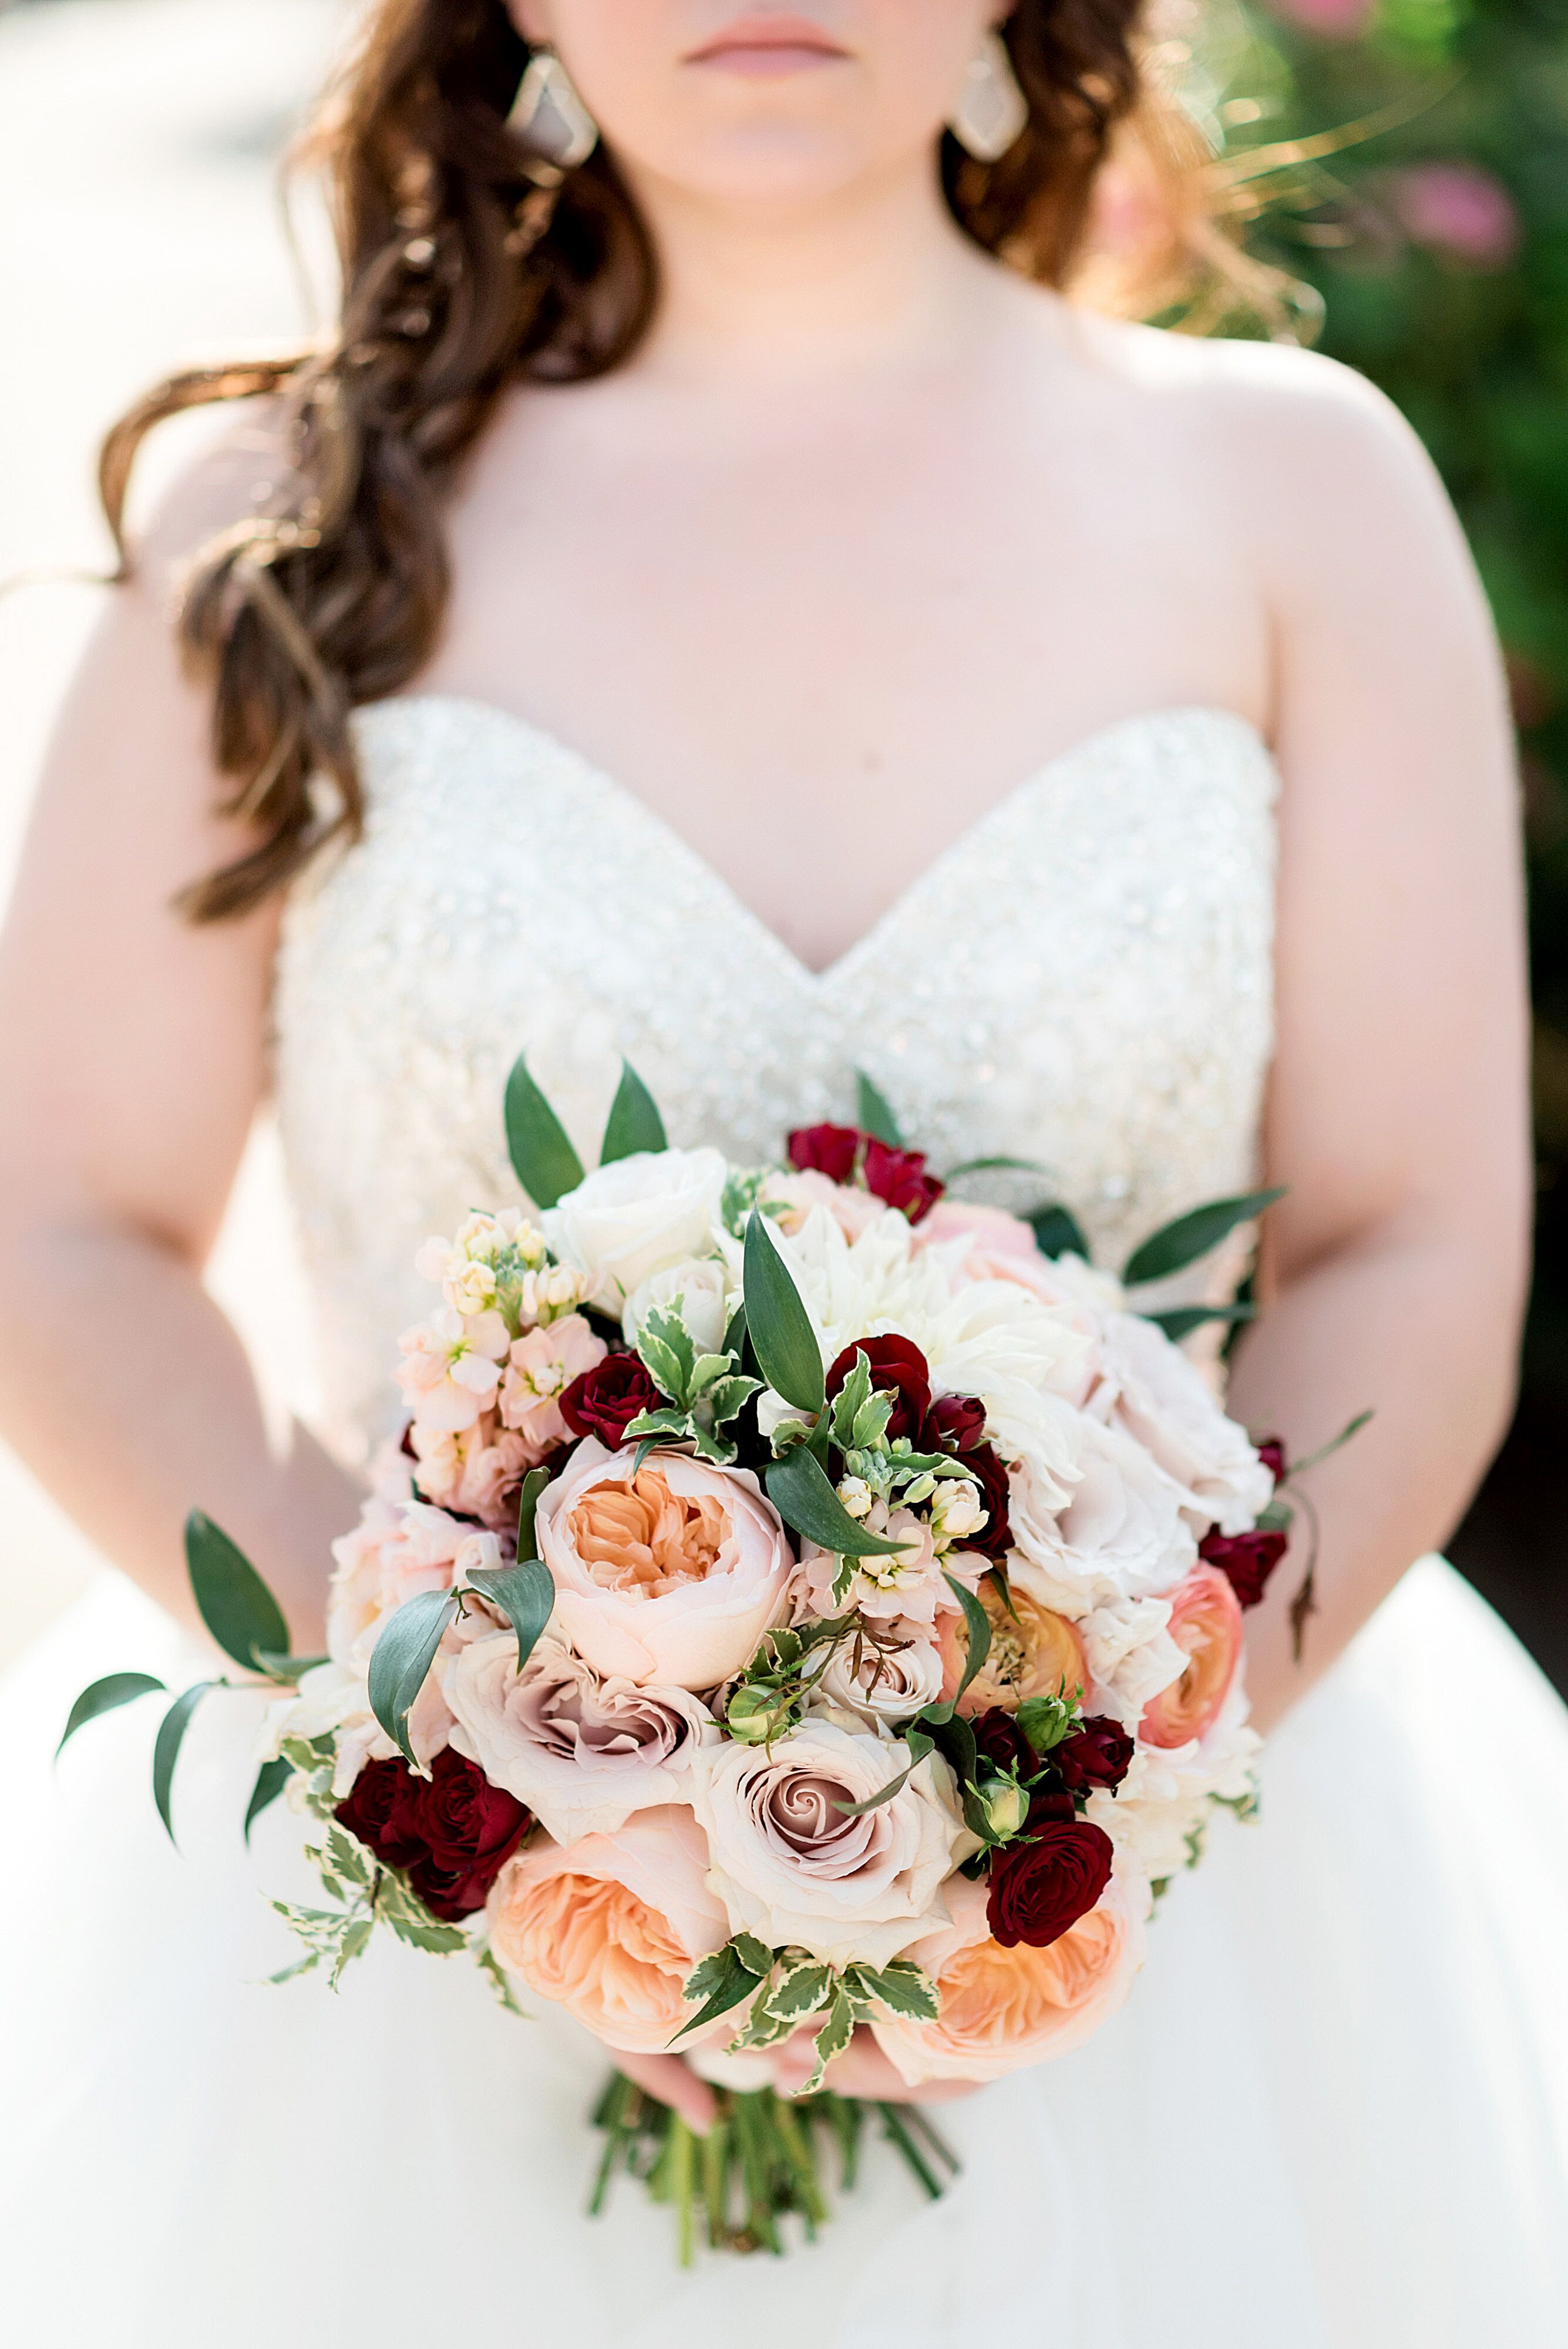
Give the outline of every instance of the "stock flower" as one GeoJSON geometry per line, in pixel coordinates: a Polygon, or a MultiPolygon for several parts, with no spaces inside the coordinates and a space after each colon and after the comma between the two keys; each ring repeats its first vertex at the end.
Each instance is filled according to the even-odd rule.
{"type": "Polygon", "coordinates": [[[565,1474],[541,1496],[535,1522],[539,1553],[556,1583],[556,1625],[602,1677],[691,1690],[711,1689],[748,1662],[762,1635],[782,1614],[794,1563],[781,1523],[748,1471],[722,1468],[677,1453],[663,1453],[639,1472],[634,1447],[611,1454],[592,1435],[582,1442],[565,1474]]]}
{"type": "Polygon", "coordinates": [[[502,1315],[491,1309],[469,1318],[443,1307],[428,1322],[406,1332],[399,1341],[404,1358],[395,1375],[420,1428],[433,1433],[459,1433],[472,1427],[493,1400],[501,1377],[500,1366],[511,1340],[502,1315]]]}
{"type": "Polygon", "coordinates": [[[962,1552],[939,1557],[929,1523],[906,1507],[890,1510],[878,1500],[861,1517],[869,1533],[903,1545],[896,1554],[845,1560],[810,1542],[804,1544],[799,1568],[793,1578],[795,1620],[825,1617],[853,1608],[870,1619],[887,1625],[904,1619],[919,1627],[921,1636],[929,1640],[939,1615],[954,1606],[944,1575],[963,1567],[962,1552]],[[845,1594],[836,1598],[834,1589],[842,1564],[851,1567],[851,1578],[845,1594]]]}
{"type": "Polygon", "coordinates": [[[448,1747],[433,1760],[428,1780],[416,1775],[400,1758],[367,1762],[348,1798],[337,1806],[336,1818],[387,1866],[407,1873],[415,1891],[437,1918],[452,1923],[483,1907],[492,1885],[532,1824],[528,1811],[510,1793],[491,1784],[473,1762],[448,1747]]]}
{"type": "Polygon", "coordinates": [[[500,1395],[500,1413],[504,1425],[522,1438],[529,1469],[541,1462],[566,1439],[567,1428],[560,1406],[564,1392],[604,1362],[608,1350],[580,1314],[575,1313],[529,1330],[510,1345],[500,1395]]]}
{"type": "Polygon", "coordinates": [[[493,1413],[485,1413],[474,1427],[455,1434],[433,1433],[414,1423],[410,1427],[410,1445],[416,1462],[419,1491],[423,1499],[458,1516],[476,1517],[492,1526],[516,1522],[513,1491],[532,1464],[524,1438],[497,1426],[493,1413]]]}
{"type": "Polygon", "coordinates": [[[1235,1680],[1241,1656],[1243,1638],[1241,1606],[1227,1577],[1214,1566],[1197,1566],[1173,1596],[1168,1628],[1169,1635],[1188,1661],[1180,1677],[1153,1698],[1144,1713],[1139,1733],[1147,1743],[1170,1749],[1204,1737],[1218,1720],[1235,1680]]]}
{"type": "Polygon", "coordinates": [[[1072,1816],[1071,1800],[1063,1796],[1068,1816],[1036,1816],[1047,1806],[1036,1803],[1023,1837],[992,1855],[987,1914],[992,1935],[1005,1949],[1024,1942],[1034,1948],[1047,1948],[1096,1906],[1110,1879],[1113,1850],[1109,1837],[1097,1826],[1072,1816]]]}
{"type": "Polygon", "coordinates": [[[1144,1957],[1144,1929],[1122,1885],[1114,1876],[1096,1906],[1048,1946],[1002,1945],[990,1934],[986,1885],[956,1878],[946,1890],[952,1923],[907,1952],[937,1982],[940,2012],[934,2024],[890,2018],[873,2023],[873,2036],[910,2087],[938,2079],[992,2081],[1008,2072],[1064,2054],[1083,2044],[1126,2000],[1144,1957]]]}
{"type": "Polygon", "coordinates": [[[592,1435],[614,1450],[625,1443],[627,1429],[642,1413],[658,1408],[663,1399],[649,1373],[636,1353],[610,1354],[568,1386],[560,1398],[560,1411],[566,1428],[576,1437],[592,1435]]]}
{"type": "Polygon", "coordinates": [[[1261,1604],[1272,1576],[1289,1547],[1289,1535],[1282,1530],[1256,1529],[1231,1537],[1211,1532],[1199,1546],[1200,1559],[1219,1568],[1230,1582],[1243,1610],[1261,1604]]]}
{"type": "Polygon", "coordinates": [[[1275,1480],[1241,1430],[1225,1413],[1195,1365],[1148,1319],[1118,1312],[1106,1317],[1101,1353],[1101,1381],[1090,1408],[1128,1432],[1225,1534],[1243,1531],[1268,1504],[1275,1480]]]}
{"type": "Polygon", "coordinates": [[[867,1802],[898,1778],[910,1759],[903,1744],[814,1718],[770,1751],[726,1743],[702,1751],[693,1759],[691,1800],[710,1840],[711,1888],[725,1905],[732,1930],[753,1933],[768,1946],[799,1946],[833,1963],[855,1958],[881,1966],[946,1918],[940,1888],[954,1866],[973,1845],[955,1808],[950,1772],[937,1755],[925,1758],[891,1799],[853,1816],[839,1806],[867,1802]]]}
{"type": "MultiPolygon", "coordinates": [[[[1013,1583],[1008,1601],[988,1580],[977,1593],[991,1625],[991,1644],[985,1661],[960,1702],[960,1711],[975,1718],[995,1708],[1012,1714],[1029,1699],[1086,1689],[1090,1680],[1082,1640],[1074,1624],[1013,1583]]],[[[944,1696],[955,1695],[968,1657],[968,1631],[962,1618],[950,1616],[943,1625],[944,1696]]]]}
{"type": "MultiPolygon", "coordinates": [[[[669,1806],[639,1812],[614,1834],[594,1834],[563,1846],[541,1837],[504,1867],[488,1898],[486,1922],[491,1946],[500,1963],[541,1996],[556,2002],[606,2044],[627,2052],[652,2053],[664,2050],[691,2015],[682,1989],[695,1963],[729,1938],[724,1912],[707,1887],[707,1845],[689,1808],[669,1806]]],[[[732,2036],[737,2017],[718,2026],[732,2036]]]]}
{"type": "Polygon", "coordinates": [[[519,1674],[516,1636],[509,1630],[468,1644],[442,1671],[443,1692],[454,1718],[453,1744],[483,1768],[488,1778],[523,1801],[557,1841],[618,1829],[632,1813],[683,1800],[685,1771],[692,1751],[719,1733],[707,1707],[685,1691],[641,1689],[624,1680],[603,1681],[557,1637],[546,1630],[519,1674]]]}
{"type": "Polygon", "coordinates": [[[727,1170],[722,1154],[712,1149],[633,1154],[596,1170],[543,1216],[545,1235],[559,1259],[593,1278],[592,1299],[618,1315],[627,1299],[649,1277],[682,1260],[704,1256],[711,1247],[720,1220],[727,1170]]]}

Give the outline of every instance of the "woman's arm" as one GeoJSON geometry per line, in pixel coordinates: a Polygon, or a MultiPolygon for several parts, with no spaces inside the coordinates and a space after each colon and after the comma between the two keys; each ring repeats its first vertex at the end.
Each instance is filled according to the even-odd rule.
{"type": "Polygon", "coordinates": [[[1373,1423],[1309,1481],[1323,1530],[1316,1597],[1301,1664],[1293,1660],[1289,1605],[1306,1565],[1305,1524],[1251,1627],[1250,1671],[1256,1712],[1265,1728],[1326,1668],[1417,1557],[1449,1537],[1509,1423],[1528,1261],[1531,1187],[1525,971],[1516,781],[1503,677],[1482,595],[1452,512],[1416,439],[1375,392],[1324,363],[1264,352],[1282,367],[1241,425],[1261,568],[1278,628],[1277,745],[1283,774],[1278,951],[1278,1045],[1267,1126],[1268,1179],[1290,1189],[1266,1223],[1263,1316],[1238,1353],[1231,1409],[1256,1431],[1282,1432],[1300,1457],[1369,1407],[1373,1423]]]}
{"type": "Polygon", "coordinates": [[[171,617],[176,555],[228,520],[256,474],[256,450],[244,447],[209,461],[172,502],[133,585],[116,590],[57,725],[0,952],[0,1432],[103,1550],[172,1612],[189,1615],[181,1529],[188,1509],[199,1505],[234,1534],[277,1591],[301,1651],[319,1642],[329,1540],[353,1521],[358,1497],[350,1479],[301,1431],[282,1460],[270,1448],[255,1385],[237,1336],[202,1289],[202,1274],[262,1090],[275,905],[236,924],[193,929],[170,907],[175,891],[243,844],[207,813],[214,794],[207,697],[182,677],[171,617]]]}

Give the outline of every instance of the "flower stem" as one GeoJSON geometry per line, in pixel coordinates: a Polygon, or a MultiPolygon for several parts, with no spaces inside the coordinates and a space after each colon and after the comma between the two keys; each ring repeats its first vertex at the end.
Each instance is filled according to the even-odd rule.
{"type": "Polygon", "coordinates": [[[897,2147],[931,2199],[940,2199],[944,2189],[917,2146],[898,2106],[888,2103],[878,2103],[877,2107],[886,2136],[897,2147]]]}
{"type": "Polygon", "coordinates": [[[676,2207],[679,2263],[683,2270],[691,2268],[694,2261],[693,2193],[694,2187],[693,2166],[694,2137],[691,2129],[682,2116],[676,2113],[671,2119],[670,2145],[670,2190],[676,2207]]]}

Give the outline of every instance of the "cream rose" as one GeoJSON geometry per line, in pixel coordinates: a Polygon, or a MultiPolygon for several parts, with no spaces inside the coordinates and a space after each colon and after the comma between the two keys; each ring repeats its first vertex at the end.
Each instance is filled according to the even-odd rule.
{"type": "Polygon", "coordinates": [[[824,1699],[870,1718],[893,1723],[903,1722],[940,1698],[942,1692],[943,1670],[941,1654],[923,1626],[908,1621],[888,1629],[907,1634],[907,1643],[894,1648],[864,1646],[857,1663],[856,1640],[846,1641],[835,1652],[817,1685],[824,1699]]]}
{"type": "Polygon", "coordinates": [[[633,1346],[650,1311],[670,1312],[679,1302],[680,1318],[699,1353],[720,1353],[739,1291],[727,1265],[720,1258],[685,1260],[647,1278],[628,1299],[622,1315],[623,1334],[633,1346]]]}
{"type": "Polygon", "coordinates": [[[544,1228],[552,1250],[560,1259],[594,1278],[594,1299],[618,1314],[629,1296],[652,1275],[687,1258],[700,1257],[711,1250],[720,1221],[727,1169],[723,1156],[714,1149],[635,1154],[598,1169],[544,1216],[544,1228]]]}
{"type": "Polygon", "coordinates": [[[1047,1948],[1002,1948],[989,1934],[985,1885],[957,1878],[947,1890],[952,1922],[944,1930],[912,1946],[907,1953],[936,1979],[941,2010],[934,2024],[893,2018],[872,2023],[875,2038],[907,2084],[912,2086],[940,2078],[989,2082],[1009,2072],[1064,2054],[1083,2044],[1126,2000],[1144,1958],[1142,1922],[1126,1887],[1115,1877],[1096,1907],[1047,1948]]]}
{"type": "Polygon", "coordinates": [[[1010,1521],[1015,1547],[1044,1576],[1050,1601],[1076,1615],[1097,1599],[1166,1593],[1179,1584],[1196,1558],[1196,1542],[1185,1515],[1193,1500],[1126,1431],[1057,1402],[1051,1413],[1055,1433],[1064,1440],[1064,1464],[1044,1470],[1031,1456],[1015,1463],[1011,1477],[1010,1521]]]}
{"type": "Polygon", "coordinates": [[[642,1689],[625,1680],[603,1681],[554,1633],[543,1635],[521,1674],[516,1670],[516,1636],[509,1630],[473,1642],[441,1672],[445,1698],[453,1716],[452,1744],[496,1783],[526,1805],[557,1842],[617,1831],[634,1812],[683,1801],[691,1756],[703,1743],[716,1741],[720,1733],[706,1706],[680,1689],[642,1689]]]}
{"type": "Polygon", "coordinates": [[[1202,1527],[1215,1520],[1228,1536],[1249,1530],[1272,1496],[1274,1480],[1241,1429],[1225,1413],[1197,1367],[1148,1320],[1120,1312],[1107,1317],[1101,1349],[1101,1381],[1090,1408],[1125,1428],[1199,1505],[1202,1527]]]}
{"type": "Polygon", "coordinates": [[[712,1689],[749,1661],[761,1637],[784,1613],[794,1562],[782,1526],[750,1472],[722,1468],[673,1452],[656,1454],[638,1472],[635,1445],[613,1454],[589,1437],[539,1503],[535,1530],[541,1554],[556,1585],[556,1626],[601,1677],[688,1690],[712,1689]]]}
{"type": "MultiPolygon", "coordinates": [[[[610,2047],[640,2054],[663,2051],[693,2011],[683,1999],[683,1986],[697,1961],[722,1946],[729,1935],[723,1911],[706,1886],[706,1845],[691,1810],[672,1806],[639,1812],[614,1834],[595,1834],[565,1846],[539,1838],[505,1864],[491,1891],[485,1913],[490,1944],[501,1964],[541,1996],[555,2002],[610,2047]]],[[[715,2026],[732,2036],[736,2018],[715,2026]]]]}
{"type": "Polygon", "coordinates": [[[950,1772],[937,1755],[923,1760],[893,1799],[855,1817],[836,1806],[874,1797],[906,1768],[909,1758],[904,1744],[810,1718],[803,1727],[769,1751],[724,1743],[698,1754],[692,1766],[692,1804],[709,1836],[712,1862],[710,1881],[736,1930],[751,1931],[769,1946],[798,1946],[832,1963],[857,1958],[880,1966],[948,1919],[941,1889],[950,1872],[975,1847],[957,1813],[950,1772]]]}

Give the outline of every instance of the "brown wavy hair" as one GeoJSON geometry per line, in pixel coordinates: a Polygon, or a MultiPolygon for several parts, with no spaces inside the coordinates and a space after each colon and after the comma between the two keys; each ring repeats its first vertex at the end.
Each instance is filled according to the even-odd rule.
{"type": "MultiPolygon", "coordinates": [[[[176,376],[152,391],[108,434],[99,462],[102,497],[127,577],[123,514],[130,471],[141,438],[161,419],[204,403],[269,394],[280,399],[287,475],[266,506],[202,549],[192,564],[177,625],[188,662],[213,689],[213,756],[228,782],[221,811],[252,828],[255,845],[182,894],[182,910],[200,922],[240,915],[285,885],[327,836],[358,833],[364,808],[349,720],[354,707],[396,693],[432,655],[449,596],[442,500],[506,388],[521,380],[582,381],[618,367],[635,351],[656,314],[658,256],[628,188],[605,148],[554,187],[505,123],[531,52],[499,0],[378,0],[302,150],[326,175],[345,286],[338,329],[322,347],[176,376]],[[323,816],[317,777],[336,785],[334,811],[323,816]]],[[[1036,281],[1063,286],[1081,253],[1095,177],[1114,134],[1142,126],[1142,150],[1172,185],[1191,185],[1208,153],[1178,110],[1144,87],[1136,36],[1139,0],[1019,0],[1003,33],[1031,112],[1025,133],[997,164],[983,166],[944,138],[941,179],[954,218],[978,244],[1036,281]]],[[[1215,240],[1204,206],[1178,203],[1158,299],[1168,301],[1241,254],[1215,240]]]]}

